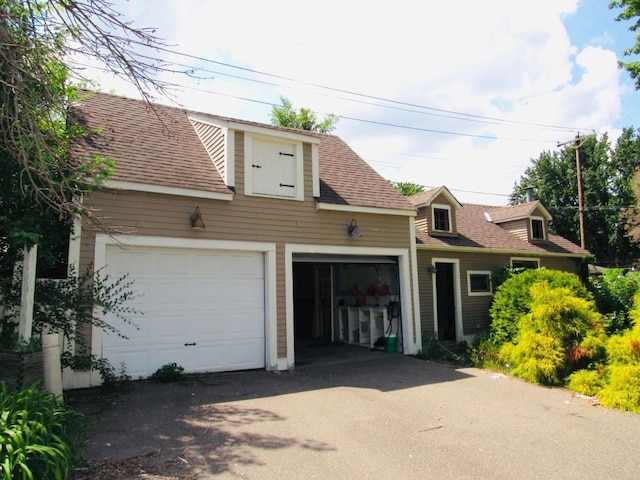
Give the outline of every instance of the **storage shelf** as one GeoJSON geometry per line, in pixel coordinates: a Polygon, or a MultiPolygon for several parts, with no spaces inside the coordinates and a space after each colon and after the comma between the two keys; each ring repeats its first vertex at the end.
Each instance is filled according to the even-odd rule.
{"type": "Polygon", "coordinates": [[[362,306],[343,306],[339,308],[339,326],[340,340],[345,341],[351,344],[357,344],[373,348],[374,344],[379,338],[384,336],[384,331],[387,320],[387,311],[385,307],[362,306]]]}

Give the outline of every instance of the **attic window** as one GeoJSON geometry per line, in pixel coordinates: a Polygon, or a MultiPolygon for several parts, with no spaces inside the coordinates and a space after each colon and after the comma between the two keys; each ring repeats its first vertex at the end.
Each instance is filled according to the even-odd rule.
{"type": "Polygon", "coordinates": [[[451,228],[450,207],[446,205],[433,205],[433,227],[434,231],[447,232],[452,232],[451,228]]]}
{"type": "Polygon", "coordinates": [[[302,143],[294,141],[283,141],[256,135],[245,134],[245,194],[303,200],[303,172],[302,143]]]}
{"type": "Polygon", "coordinates": [[[531,218],[531,238],[534,240],[545,240],[544,221],[540,218],[531,218]]]}

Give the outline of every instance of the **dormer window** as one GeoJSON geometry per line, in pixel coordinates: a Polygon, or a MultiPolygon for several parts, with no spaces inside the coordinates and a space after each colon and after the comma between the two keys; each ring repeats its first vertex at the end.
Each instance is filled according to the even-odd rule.
{"type": "Polygon", "coordinates": [[[545,236],[544,219],[535,217],[530,218],[531,232],[531,236],[532,240],[545,240],[545,236]]]}
{"type": "Polygon", "coordinates": [[[433,227],[434,231],[443,232],[452,232],[451,223],[450,206],[446,205],[433,205],[433,227]]]}

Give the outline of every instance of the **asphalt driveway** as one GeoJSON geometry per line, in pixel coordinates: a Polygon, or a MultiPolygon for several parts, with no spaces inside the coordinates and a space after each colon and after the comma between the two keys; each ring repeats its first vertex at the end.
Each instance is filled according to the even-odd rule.
{"type": "Polygon", "coordinates": [[[175,384],[135,382],[128,388],[103,397],[71,399],[74,406],[85,413],[90,426],[87,455],[103,467],[103,478],[80,471],[75,478],[318,479],[555,479],[639,479],[638,444],[640,437],[640,416],[599,407],[560,388],[545,388],[473,368],[455,368],[399,355],[364,351],[353,357],[303,364],[294,371],[277,373],[258,371],[200,376],[175,384]],[[134,466],[127,476],[115,476],[115,470],[127,458],[134,466]]]}

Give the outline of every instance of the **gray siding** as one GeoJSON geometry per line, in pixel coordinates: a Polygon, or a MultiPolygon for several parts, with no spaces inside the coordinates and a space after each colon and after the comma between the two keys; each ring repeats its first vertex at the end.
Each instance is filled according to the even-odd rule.
{"type": "Polygon", "coordinates": [[[489,309],[494,296],[469,296],[467,271],[494,271],[510,266],[511,257],[539,259],[541,267],[569,272],[579,276],[581,259],[558,256],[538,256],[523,254],[509,254],[480,252],[460,252],[432,251],[419,247],[417,254],[417,260],[418,268],[421,323],[423,335],[434,336],[434,312],[432,275],[426,269],[426,265],[431,265],[433,257],[456,259],[460,261],[460,289],[462,309],[463,330],[464,336],[472,336],[488,331],[490,324],[489,309]]]}

